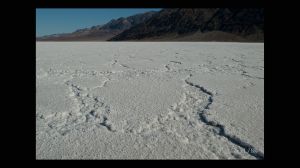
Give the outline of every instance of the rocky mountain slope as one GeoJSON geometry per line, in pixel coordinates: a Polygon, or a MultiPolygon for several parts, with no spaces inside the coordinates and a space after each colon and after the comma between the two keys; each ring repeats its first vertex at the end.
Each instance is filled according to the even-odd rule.
{"type": "Polygon", "coordinates": [[[189,8],[187,9],[164,9],[146,21],[131,28],[111,38],[112,41],[127,40],[163,40],[170,41],[168,40],[189,41],[264,41],[264,9],[260,8],[248,9],[220,8],[201,8],[193,9],[189,8]]]}

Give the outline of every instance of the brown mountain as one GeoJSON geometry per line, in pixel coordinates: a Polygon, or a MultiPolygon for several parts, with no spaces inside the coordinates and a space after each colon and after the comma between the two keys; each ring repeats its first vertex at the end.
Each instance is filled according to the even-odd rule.
{"type": "Polygon", "coordinates": [[[139,40],[180,41],[264,41],[264,9],[260,8],[249,9],[221,8],[200,8],[194,9],[188,8],[190,9],[164,9],[154,15],[146,21],[136,25],[111,38],[110,41],[135,40],[139,40]]]}
{"type": "Polygon", "coordinates": [[[103,25],[94,26],[89,28],[81,29],[75,31],[71,33],[56,34],[39,37],[36,38],[37,41],[80,41],[91,40],[104,41],[111,38],[116,35],[140,23],[144,22],[148,19],[154,14],[157,12],[151,11],[141,14],[134,15],[126,18],[122,17],[115,20],[116,19],[114,19],[107,23],[103,25]]]}

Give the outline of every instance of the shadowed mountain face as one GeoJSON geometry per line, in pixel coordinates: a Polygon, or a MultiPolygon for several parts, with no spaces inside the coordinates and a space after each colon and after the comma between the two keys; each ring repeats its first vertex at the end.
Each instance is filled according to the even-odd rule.
{"type": "Polygon", "coordinates": [[[142,22],[144,22],[152,16],[152,15],[157,12],[150,11],[152,12],[148,12],[141,14],[134,15],[126,18],[122,17],[116,20],[114,19],[107,23],[103,25],[94,26],[89,28],[81,29],[79,29],[71,33],[57,34],[39,37],[36,39],[39,41],[70,41],[91,40],[95,40],[104,41],[124,31],[125,30],[142,22]]]}
{"type": "Polygon", "coordinates": [[[159,12],[146,21],[130,28],[110,39],[111,41],[128,40],[158,40],[175,41],[173,40],[184,41],[264,41],[264,9],[243,9],[221,8],[207,8],[201,9],[197,9],[164,9],[159,12]]]}
{"type": "Polygon", "coordinates": [[[195,8],[179,9],[169,8],[156,12],[149,12],[135,15],[125,18],[122,17],[116,20],[114,19],[103,25],[94,26],[90,28],[80,29],[72,33],[56,34],[37,38],[38,41],[91,41],[95,40],[102,41],[181,41],[217,41],[264,42],[264,8],[248,8],[244,9],[230,8],[195,8]]]}

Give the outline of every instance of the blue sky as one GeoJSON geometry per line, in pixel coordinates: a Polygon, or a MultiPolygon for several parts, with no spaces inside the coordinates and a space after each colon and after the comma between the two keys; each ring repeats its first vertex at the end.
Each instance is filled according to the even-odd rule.
{"type": "Polygon", "coordinates": [[[36,36],[40,36],[58,33],[67,33],[72,32],[78,29],[83,28],[104,24],[112,19],[116,19],[120,17],[125,17],[139,13],[150,11],[158,11],[162,9],[157,8],[121,8],[117,9],[111,8],[112,9],[107,8],[103,9],[99,8],[99,9],[56,9],[53,8],[49,9],[42,8],[38,8],[36,11],[36,36]]]}

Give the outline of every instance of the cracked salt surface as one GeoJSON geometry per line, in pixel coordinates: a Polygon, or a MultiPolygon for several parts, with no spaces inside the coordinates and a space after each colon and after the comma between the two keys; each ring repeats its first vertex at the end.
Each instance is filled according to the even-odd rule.
{"type": "Polygon", "coordinates": [[[264,83],[264,43],[166,42],[122,42],[118,43],[104,42],[37,42],[36,69],[37,82],[36,121],[36,159],[43,159],[264,159],[264,97],[263,93],[264,83]]]}

